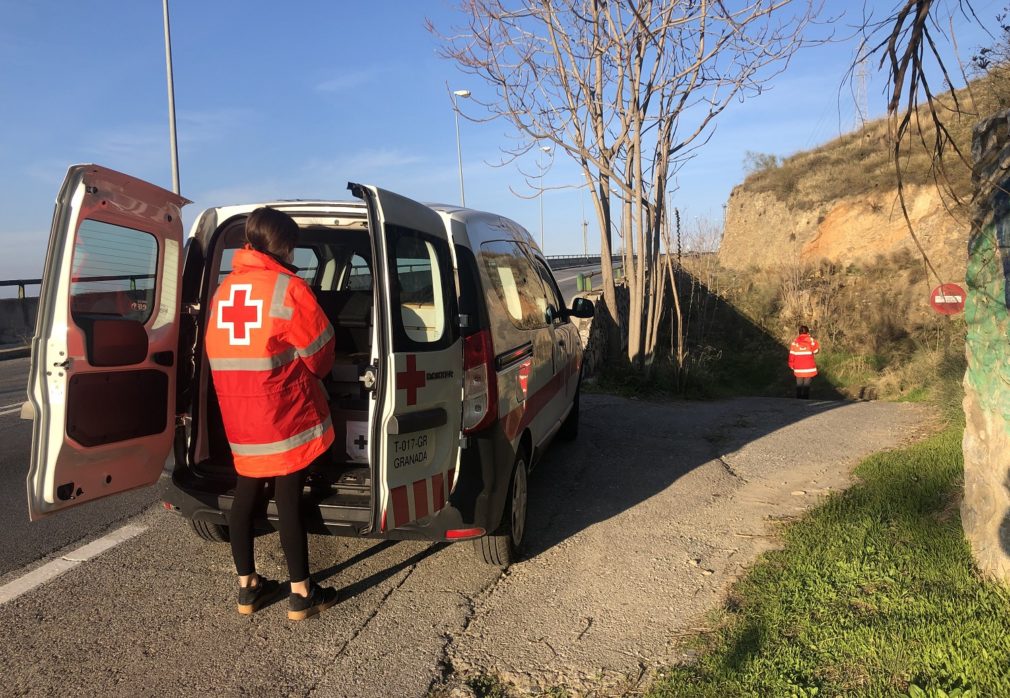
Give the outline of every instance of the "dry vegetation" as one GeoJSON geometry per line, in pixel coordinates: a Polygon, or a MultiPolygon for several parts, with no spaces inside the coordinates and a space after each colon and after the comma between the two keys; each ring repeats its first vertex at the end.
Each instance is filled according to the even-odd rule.
{"type": "MultiPolygon", "coordinates": [[[[709,259],[692,270],[710,288],[745,318],[777,341],[783,366],[786,357],[782,348],[795,334],[797,325],[807,323],[824,346],[818,362],[824,379],[843,395],[856,398],[924,399],[928,397],[957,399],[934,392],[949,389],[950,379],[963,373],[964,322],[961,316],[938,316],[926,304],[929,288],[922,260],[912,252],[905,250],[867,262],[844,265],[826,262],[776,270],[752,269],[742,272],[721,269],[709,259]]],[[[758,390],[771,393],[782,389],[780,384],[758,390]]],[[[701,264],[701,260],[692,259],[687,264],[701,264]]]]}
{"type": "MultiPolygon", "coordinates": [[[[833,140],[815,149],[796,154],[782,160],[777,165],[755,170],[742,185],[750,192],[767,192],[788,203],[794,209],[808,209],[846,197],[893,190],[896,184],[885,119],[868,122],[862,129],[833,140]]],[[[904,144],[906,184],[932,184],[934,174],[932,168],[932,130],[924,123],[924,138],[920,140],[917,133],[904,144]]],[[[970,152],[971,129],[978,118],[971,95],[965,90],[959,96],[964,114],[949,111],[948,127],[962,153],[970,152]]],[[[967,198],[970,191],[970,168],[954,155],[948,160],[947,173],[951,190],[961,199],[967,198]]],[[[987,80],[972,87],[975,93],[990,91],[987,80]]],[[[947,98],[946,104],[951,107],[951,100],[947,98]]]]}
{"type": "MultiPolygon", "coordinates": [[[[893,190],[896,185],[886,119],[879,119],[865,124],[863,128],[835,139],[817,148],[782,158],[755,153],[748,155],[752,171],[743,184],[751,192],[768,192],[797,209],[815,207],[844,197],[893,190]]],[[[1010,68],[1007,63],[989,66],[985,74],[957,93],[957,104],[949,93],[938,98],[938,109],[958,149],[968,158],[971,148],[971,131],[980,118],[1010,108],[1010,68]]],[[[935,130],[923,106],[919,111],[922,130],[914,123],[902,145],[905,184],[935,184],[938,176],[943,189],[952,193],[962,200],[968,200],[971,192],[970,164],[961,160],[951,148],[944,152],[946,180],[933,169],[934,157],[933,147],[935,130]]]]}

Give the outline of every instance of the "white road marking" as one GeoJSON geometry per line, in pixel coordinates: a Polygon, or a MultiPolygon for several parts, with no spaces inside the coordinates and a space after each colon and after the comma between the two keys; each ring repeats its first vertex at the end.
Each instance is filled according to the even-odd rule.
{"type": "Polygon", "coordinates": [[[139,535],[147,530],[147,526],[126,525],[57,559],[51,561],[0,588],[0,606],[36,588],[84,562],[93,558],[123,542],[139,535]]]}
{"type": "Polygon", "coordinates": [[[13,409],[3,410],[5,411],[0,411],[0,416],[17,413],[20,412],[21,408],[22,407],[18,406],[13,409]]]}
{"type": "Polygon", "coordinates": [[[12,404],[4,406],[0,406],[0,411],[8,410],[10,408],[17,408],[19,409],[22,403],[14,403],[16,404],[12,404]]]}

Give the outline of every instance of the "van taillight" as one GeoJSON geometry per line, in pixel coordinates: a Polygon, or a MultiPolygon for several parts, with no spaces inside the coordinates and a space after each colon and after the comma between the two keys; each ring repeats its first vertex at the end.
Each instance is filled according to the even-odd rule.
{"type": "Polygon", "coordinates": [[[486,329],[464,338],[464,382],[462,427],[465,434],[476,432],[488,426],[497,417],[497,377],[493,367],[494,355],[490,331],[486,329]]]}

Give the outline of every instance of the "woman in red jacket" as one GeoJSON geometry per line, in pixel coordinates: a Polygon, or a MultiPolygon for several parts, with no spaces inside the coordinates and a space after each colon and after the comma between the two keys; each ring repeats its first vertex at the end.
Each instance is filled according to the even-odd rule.
{"type": "Polygon", "coordinates": [[[801,399],[809,399],[811,379],[817,375],[816,361],[814,357],[819,351],[819,343],[811,337],[807,326],[801,325],[799,329],[799,334],[792,342],[790,346],[788,366],[793,370],[796,381],[796,398],[801,399]]]}
{"type": "Polygon", "coordinates": [[[229,519],[231,547],[239,579],[238,612],[249,615],[280,593],[280,584],[256,574],[253,556],[253,514],[265,498],[269,481],[273,480],[281,542],[290,575],[289,619],[302,620],[337,603],[336,589],[319,587],[309,579],[307,539],[301,512],[301,499],[308,465],[327,452],[334,438],[328,402],[319,380],[330,372],[334,358],[333,330],[311,291],[291,264],[298,233],[297,222],[281,211],[259,207],[248,217],[245,227],[247,245],[233,255],[232,270],[215,292],[207,326],[206,349],[224,426],[237,470],[237,483],[229,519]]]}

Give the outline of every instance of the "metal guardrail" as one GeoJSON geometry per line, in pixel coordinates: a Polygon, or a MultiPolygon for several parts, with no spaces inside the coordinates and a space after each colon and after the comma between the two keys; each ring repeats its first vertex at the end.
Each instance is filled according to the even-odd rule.
{"type": "Polygon", "coordinates": [[[551,256],[544,256],[552,270],[557,270],[579,266],[587,266],[601,263],[601,259],[599,255],[594,256],[578,255],[555,255],[551,256]]]}
{"type": "Polygon", "coordinates": [[[18,299],[25,299],[26,295],[25,288],[26,286],[39,285],[41,284],[41,279],[33,279],[29,280],[0,280],[0,287],[18,286],[18,299]]]}

